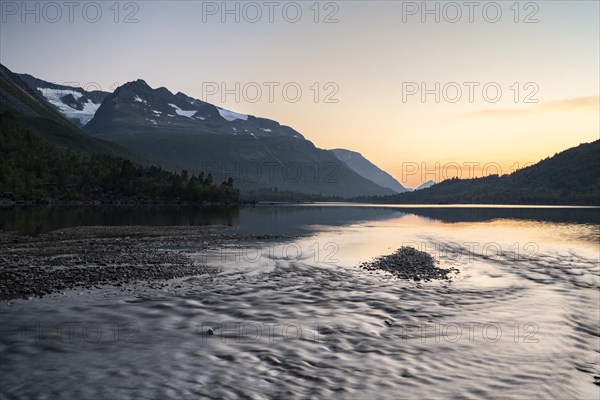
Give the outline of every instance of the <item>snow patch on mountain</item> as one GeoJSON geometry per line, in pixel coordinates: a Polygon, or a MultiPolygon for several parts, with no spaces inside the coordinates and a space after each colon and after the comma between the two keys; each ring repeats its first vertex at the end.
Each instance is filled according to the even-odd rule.
{"type": "Polygon", "coordinates": [[[227,120],[227,121],[242,120],[246,121],[248,119],[248,115],[238,113],[227,110],[220,108],[218,108],[218,113],[219,111],[220,116],[227,120]]]}
{"type": "Polygon", "coordinates": [[[177,115],[184,116],[189,118],[193,118],[194,114],[198,111],[194,110],[188,111],[183,110],[174,104],[169,103],[169,107],[170,106],[175,109],[175,111],[177,115]]]}
{"type": "Polygon", "coordinates": [[[83,95],[77,91],[69,90],[45,88],[38,88],[38,89],[46,99],[51,104],[58,108],[59,111],[69,119],[78,119],[82,125],[84,125],[91,120],[100,106],[100,104],[96,104],[88,99],[86,103],[83,104],[83,110],[77,110],[64,103],[61,99],[63,97],[70,94],[77,100],[81,99],[83,95]]]}

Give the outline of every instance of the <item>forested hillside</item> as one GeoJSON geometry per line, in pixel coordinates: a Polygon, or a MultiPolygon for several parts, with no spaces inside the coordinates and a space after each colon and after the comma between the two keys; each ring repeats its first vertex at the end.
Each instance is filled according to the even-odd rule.
{"type": "Polygon", "coordinates": [[[426,189],[391,196],[377,197],[361,197],[356,200],[370,202],[408,204],[531,204],[564,205],[600,205],[600,139],[591,143],[585,143],[557,154],[529,167],[516,171],[510,175],[500,176],[496,175],[473,179],[452,179],[444,181],[426,189]]]}
{"type": "Polygon", "coordinates": [[[0,151],[2,155],[0,174],[0,198],[9,199],[33,199],[37,201],[62,200],[96,200],[104,202],[127,201],[162,202],[236,202],[239,197],[239,191],[233,187],[233,179],[220,183],[214,183],[211,176],[189,176],[186,170],[179,174],[167,171],[155,166],[145,167],[139,166],[126,159],[105,155],[86,155],[58,148],[44,140],[36,133],[20,124],[10,112],[1,112],[0,117],[0,151]]]}

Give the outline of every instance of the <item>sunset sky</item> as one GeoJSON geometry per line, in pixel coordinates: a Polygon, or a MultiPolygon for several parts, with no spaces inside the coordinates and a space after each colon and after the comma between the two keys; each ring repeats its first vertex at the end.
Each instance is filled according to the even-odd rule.
{"type": "Polygon", "coordinates": [[[398,179],[404,186],[413,187],[429,179],[439,181],[462,165],[462,177],[468,177],[470,164],[479,175],[483,166],[500,165],[503,173],[576,145],[598,139],[600,133],[599,72],[599,1],[549,1],[527,2],[499,1],[501,16],[490,2],[479,2],[469,22],[469,9],[460,1],[458,10],[443,2],[428,2],[426,6],[440,11],[439,23],[433,14],[422,15],[422,2],[369,1],[309,2],[276,2],[271,19],[265,2],[228,2],[233,11],[238,3],[240,22],[235,21],[236,14],[222,14],[222,2],[173,2],[151,1],[120,3],[118,16],[112,2],[100,2],[101,16],[83,2],[73,11],[72,22],[65,7],[61,15],[37,2],[26,3],[32,13],[22,15],[22,2],[2,2],[0,59],[9,69],[58,83],[78,83],[113,91],[116,85],[141,78],[154,87],[163,86],[235,111],[270,118],[291,126],[322,148],[345,148],[357,151],[398,179]],[[223,85],[234,90],[236,83],[249,89],[237,102],[232,93],[223,100],[221,91],[210,96],[206,89],[223,85]],[[421,93],[408,96],[407,89],[435,88],[439,81],[439,103],[432,92],[422,100],[421,93]],[[302,95],[294,103],[295,87],[302,88],[302,95]],[[262,88],[262,96],[257,98],[253,82],[262,88]],[[273,98],[269,99],[268,83],[274,87],[273,98]],[[281,88],[287,84],[289,89],[287,100],[281,88]],[[495,103],[495,88],[503,92],[495,103]],[[473,102],[469,98],[469,87],[473,87],[473,102]],[[324,101],[327,94],[337,103],[324,101]],[[456,100],[458,86],[463,95],[456,100]],[[297,3],[303,15],[297,17],[297,3]],[[319,98],[314,98],[318,86],[319,98]]]}

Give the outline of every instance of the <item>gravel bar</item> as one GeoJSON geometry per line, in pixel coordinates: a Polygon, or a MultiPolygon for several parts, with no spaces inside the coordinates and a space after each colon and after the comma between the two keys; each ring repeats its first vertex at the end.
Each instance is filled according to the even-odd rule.
{"type": "Polygon", "coordinates": [[[444,269],[438,267],[439,261],[437,261],[428,253],[414,249],[413,247],[402,247],[390,255],[379,257],[372,261],[360,264],[360,267],[369,270],[381,270],[386,271],[402,279],[407,279],[417,281],[446,280],[451,280],[450,274],[460,272],[455,268],[444,269]]]}
{"type": "Polygon", "coordinates": [[[169,227],[118,226],[68,228],[34,236],[25,236],[10,232],[0,232],[0,299],[31,298],[69,290],[98,288],[103,285],[120,286],[139,281],[158,281],[204,274],[215,274],[219,272],[219,268],[197,264],[188,254],[227,247],[237,247],[250,246],[257,242],[289,239],[294,237],[279,235],[240,235],[230,227],[219,226],[197,227],[181,226],[169,227]]]}

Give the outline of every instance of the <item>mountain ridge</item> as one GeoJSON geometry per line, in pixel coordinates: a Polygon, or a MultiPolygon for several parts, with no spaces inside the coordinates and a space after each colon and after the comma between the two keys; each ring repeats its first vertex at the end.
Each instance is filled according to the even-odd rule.
{"type": "Polygon", "coordinates": [[[123,131],[137,132],[150,128],[154,131],[164,130],[191,133],[199,132],[231,135],[268,136],[287,136],[302,139],[302,135],[288,126],[282,125],[276,121],[233,112],[192,97],[181,92],[173,93],[168,89],[164,87],[153,89],[142,79],[122,84],[112,93],[107,96],[92,119],[83,129],[92,134],[100,134],[111,129],[117,129],[123,131]]]}
{"type": "Polygon", "coordinates": [[[83,88],[79,87],[57,84],[40,79],[28,74],[21,73],[15,75],[19,77],[26,85],[40,97],[46,100],[48,104],[77,126],[81,127],[91,120],[103,100],[110,92],[98,90],[88,91],[83,88]]]}
{"type": "Polygon", "coordinates": [[[187,169],[193,172],[212,172],[219,178],[226,178],[231,169],[242,169],[247,165],[259,161],[261,165],[260,174],[272,174],[271,168],[277,168],[279,176],[296,168],[304,177],[304,181],[291,182],[295,179],[264,179],[254,182],[242,173],[237,173],[236,180],[241,187],[251,191],[278,190],[328,196],[341,196],[346,189],[352,194],[393,194],[394,190],[364,177],[345,163],[336,164],[340,160],[336,157],[329,157],[294,129],[273,120],[234,112],[194,98],[180,91],[175,94],[165,87],[153,88],[143,79],[137,79],[121,85],[112,92],[87,92],[81,88],[50,83],[27,74],[20,74],[23,80],[37,96],[89,135],[120,145],[160,165],[170,165],[175,169],[187,169]],[[232,158],[220,150],[225,147],[231,149],[235,147],[246,148],[256,153],[256,158],[235,154],[232,158]],[[305,153],[312,164],[312,169],[308,164],[284,151],[283,147],[305,153]],[[306,182],[306,177],[314,174],[316,182],[306,182]],[[202,147],[211,148],[210,154],[204,153],[202,147]],[[286,143],[284,138],[299,140],[286,143]],[[227,139],[213,135],[226,135],[227,139]],[[202,139],[207,146],[197,142],[202,139]],[[249,139],[259,141],[248,143],[249,139]],[[193,139],[187,135],[197,135],[193,139]],[[204,165],[210,165],[206,171],[204,165]]]}
{"type": "Polygon", "coordinates": [[[345,149],[338,148],[330,150],[333,154],[361,176],[381,186],[392,190],[397,193],[405,192],[409,190],[402,185],[394,178],[389,174],[364,157],[361,153],[345,149]]]}
{"type": "Polygon", "coordinates": [[[392,190],[383,187],[359,175],[327,150],[320,149],[294,129],[273,120],[233,112],[181,93],[174,94],[166,88],[153,89],[142,79],[123,84],[104,99],[93,118],[83,129],[92,136],[108,140],[159,162],[174,163],[194,173],[209,172],[219,179],[233,175],[237,185],[247,191],[270,189],[328,196],[342,196],[347,197],[363,194],[393,194],[392,190]],[[255,176],[247,170],[254,169],[255,176]]]}
{"type": "Polygon", "coordinates": [[[113,143],[96,138],[91,137],[82,131],[54,108],[42,97],[17,75],[0,63],[0,89],[2,93],[0,97],[0,111],[7,111],[13,114],[20,124],[34,131],[44,139],[56,146],[85,154],[104,154],[139,160],[138,156],[113,143]]]}
{"type": "Polygon", "coordinates": [[[597,173],[600,169],[600,139],[589,143],[582,143],[577,146],[564,150],[535,164],[503,176],[491,175],[486,177],[467,179],[452,178],[436,184],[429,188],[390,196],[368,197],[359,197],[353,200],[397,204],[496,204],[513,205],[526,204],[549,205],[577,205],[600,206],[600,177],[597,173]]]}
{"type": "Polygon", "coordinates": [[[436,182],[432,180],[430,180],[420,185],[413,190],[419,190],[426,189],[436,184],[436,182]]]}

